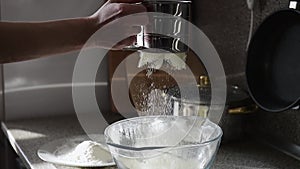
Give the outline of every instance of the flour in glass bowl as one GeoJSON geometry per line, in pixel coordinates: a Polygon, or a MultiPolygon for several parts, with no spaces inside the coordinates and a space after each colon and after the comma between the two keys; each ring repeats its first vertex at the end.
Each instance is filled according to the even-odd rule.
{"type": "Polygon", "coordinates": [[[79,144],[71,151],[65,154],[59,156],[59,158],[70,162],[92,164],[96,164],[111,163],[113,160],[109,150],[102,145],[96,142],[90,141],[84,141],[79,144]]]}

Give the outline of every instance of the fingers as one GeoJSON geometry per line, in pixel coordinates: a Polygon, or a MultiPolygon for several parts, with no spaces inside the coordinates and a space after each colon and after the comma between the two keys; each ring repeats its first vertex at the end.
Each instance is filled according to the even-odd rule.
{"type": "Polygon", "coordinates": [[[112,24],[115,24],[115,26],[119,26],[115,28],[120,29],[122,27],[131,26],[129,27],[136,26],[147,25],[149,23],[149,19],[147,15],[141,14],[137,14],[139,15],[133,15],[128,17],[118,18],[114,20],[112,24]]]}
{"type": "Polygon", "coordinates": [[[122,3],[118,4],[118,11],[119,11],[121,15],[125,15],[137,13],[145,12],[147,11],[146,7],[140,4],[133,4],[122,3]]]}
{"type": "Polygon", "coordinates": [[[130,36],[132,37],[129,37],[121,41],[115,45],[112,49],[113,50],[120,50],[126,48],[124,47],[132,46],[136,41],[136,37],[134,36],[130,36]]]}
{"type": "MultiPolygon", "coordinates": [[[[123,48],[123,47],[132,45],[136,40],[136,35],[141,32],[141,25],[147,25],[149,22],[149,18],[146,12],[147,12],[146,7],[141,4],[135,4],[144,1],[142,0],[108,0],[106,4],[101,8],[98,11],[94,16],[98,21],[101,25],[102,31],[100,40],[108,44],[114,44],[114,42],[118,41],[118,38],[123,37],[121,38],[130,37],[118,43],[115,47],[123,48]]],[[[106,45],[101,45],[104,46],[106,45]]]]}
{"type": "Polygon", "coordinates": [[[100,14],[98,15],[102,16],[99,18],[105,18],[101,20],[105,20],[108,21],[115,20],[124,16],[125,16],[138,13],[142,13],[142,14],[138,14],[140,15],[144,15],[143,21],[141,22],[149,21],[149,20],[146,15],[146,14],[143,13],[141,12],[146,12],[146,8],[142,5],[133,4],[119,3],[111,3],[107,5],[106,4],[106,8],[102,10],[100,14]]]}
{"type": "Polygon", "coordinates": [[[142,0],[111,0],[108,2],[115,3],[139,3],[144,1],[142,0]]]}
{"type": "Polygon", "coordinates": [[[135,36],[141,32],[141,28],[140,27],[132,26],[128,27],[130,26],[124,26],[120,29],[113,29],[109,31],[109,33],[115,35],[113,36],[122,37],[126,37],[135,36]]]}
{"type": "Polygon", "coordinates": [[[138,26],[128,25],[124,23],[120,22],[114,22],[116,21],[109,23],[103,27],[102,26],[101,33],[102,31],[101,36],[102,39],[106,39],[108,41],[113,41],[117,38],[123,38],[131,36],[134,36],[140,33],[141,31],[141,26],[138,26]]]}

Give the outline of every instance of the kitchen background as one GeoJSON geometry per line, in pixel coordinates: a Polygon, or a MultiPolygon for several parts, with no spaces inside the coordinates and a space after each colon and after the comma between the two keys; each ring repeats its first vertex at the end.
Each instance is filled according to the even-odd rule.
{"type": "MultiPolygon", "coordinates": [[[[71,85],[73,69],[76,60],[77,52],[69,54],[16,63],[2,65],[0,70],[1,80],[0,86],[2,90],[0,100],[1,111],[0,116],[0,120],[10,120],[34,118],[45,116],[53,116],[74,113],[71,85]]],[[[242,88],[247,89],[244,73],[246,61],[246,50],[250,21],[250,11],[247,6],[246,0],[233,0],[229,1],[219,0],[193,0],[193,23],[202,29],[210,39],[215,46],[222,60],[228,80],[228,85],[238,85],[242,88]]],[[[291,110],[287,112],[277,114],[264,112],[260,110],[252,114],[225,114],[222,126],[227,140],[238,139],[246,134],[258,133],[257,131],[263,135],[269,135],[285,142],[291,143],[295,146],[300,145],[300,113],[296,110],[291,110]]],[[[101,5],[101,1],[96,0],[0,0],[1,21],[38,21],[85,16],[92,14],[101,5]]],[[[288,8],[289,0],[256,0],[254,8],[254,30],[260,24],[263,19],[271,13],[282,8],[288,8]]],[[[108,61],[105,59],[99,72],[102,72],[97,81],[101,83],[97,87],[98,98],[109,98],[108,73],[108,61]]],[[[101,105],[101,109],[109,111],[110,107],[109,99],[104,99],[100,101],[101,105]]],[[[25,38],[21,43],[27,43],[25,38]]]]}

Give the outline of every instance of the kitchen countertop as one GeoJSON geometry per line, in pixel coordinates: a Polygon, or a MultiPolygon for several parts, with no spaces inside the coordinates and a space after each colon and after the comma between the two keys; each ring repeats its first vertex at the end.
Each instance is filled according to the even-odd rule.
{"type": "MultiPolygon", "coordinates": [[[[39,147],[46,143],[59,138],[76,136],[84,134],[84,133],[75,116],[63,116],[61,117],[55,117],[39,119],[25,120],[14,121],[2,123],[2,129],[8,138],[14,149],[28,168],[41,169],[76,169],[73,167],[69,167],[48,163],[41,160],[37,155],[37,151],[39,147]]],[[[300,168],[300,162],[278,151],[256,142],[248,139],[243,139],[245,140],[223,144],[221,146],[212,169],[293,169],[300,168]]],[[[114,167],[109,167],[105,169],[114,169],[114,167]]]]}

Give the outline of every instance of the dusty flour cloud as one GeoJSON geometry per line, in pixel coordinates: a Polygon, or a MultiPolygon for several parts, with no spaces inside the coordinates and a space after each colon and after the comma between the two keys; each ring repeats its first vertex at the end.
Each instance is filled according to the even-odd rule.
{"type": "MultiPolygon", "coordinates": [[[[100,29],[92,35],[80,52],[75,64],[72,82],[73,82],[72,93],[74,107],[79,121],[85,132],[89,135],[95,133],[102,133],[108,125],[108,123],[101,113],[97,103],[94,85],[84,86],[78,86],[77,83],[84,83],[95,84],[95,80],[98,68],[108,50],[95,47],[91,48],[90,46],[94,46],[98,39],[111,37],[103,33],[102,28],[107,34],[107,30],[111,31],[111,36],[115,32],[122,32],[121,27],[110,27],[107,25],[100,29]]],[[[215,123],[219,122],[222,116],[225,105],[226,97],[226,81],[224,69],[222,63],[216,50],[206,35],[197,27],[188,21],[168,14],[151,12],[143,13],[129,15],[118,19],[118,23],[125,23],[138,17],[141,15],[146,15],[149,17],[158,17],[168,19],[173,17],[190,28],[189,33],[191,37],[189,41],[183,39],[182,43],[186,44],[190,49],[194,51],[199,58],[203,63],[208,73],[210,79],[212,92],[210,108],[209,107],[208,118],[215,123]]],[[[118,78],[112,78],[111,89],[112,101],[115,105],[118,111],[126,118],[134,117],[138,115],[137,111],[131,103],[128,90],[128,84],[133,79],[128,77],[127,82],[117,82],[118,78]]],[[[179,87],[182,98],[199,98],[197,84],[196,79],[183,80],[175,73],[172,74],[172,71],[162,66],[159,70],[164,71],[172,75],[179,87]],[[188,91],[186,86],[190,86],[188,91]]],[[[132,57],[129,56],[125,59],[127,63],[123,62],[117,67],[113,77],[119,77],[124,74],[123,68],[126,66],[132,67],[134,76],[139,72],[146,69],[145,67],[138,68],[137,62],[133,62],[132,57]]],[[[115,44],[120,41],[127,38],[129,38],[121,34],[117,37],[113,37],[114,43],[110,44],[115,44]]],[[[192,72],[186,64],[183,71],[187,76],[191,76],[192,72]]],[[[148,33],[162,34],[165,33],[155,29],[148,33]]],[[[165,35],[169,37],[173,35],[165,35]]]]}

